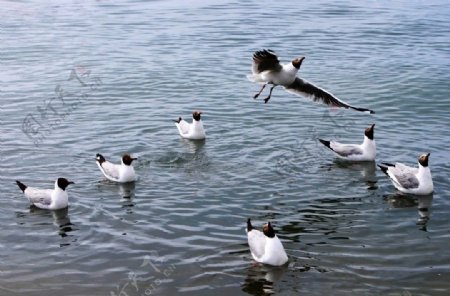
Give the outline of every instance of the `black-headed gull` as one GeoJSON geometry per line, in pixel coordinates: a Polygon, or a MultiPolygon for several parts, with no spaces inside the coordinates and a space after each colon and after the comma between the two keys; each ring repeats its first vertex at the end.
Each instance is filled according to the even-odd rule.
{"type": "Polygon", "coordinates": [[[276,266],[280,266],[285,264],[288,260],[287,255],[281,242],[276,235],[274,230],[269,222],[263,226],[263,230],[262,232],[253,228],[250,218],[247,221],[246,233],[247,231],[248,242],[252,256],[254,260],[260,263],[276,266]]]}
{"type": "Polygon", "coordinates": [[[178,120],[175,120],[175,124],[178,129],[180,136],[187,139],[196,140],[201,140],[205,139],[206,136],[201,117],[202,112],[196,111],[194,111],[192,117],[193,115],[193,120],[191,124],[186,121],[180,117],[179,118],[178,120]]]}
{"type": "Polygon", "coordinates": [[[131,163],[138,158],[132,158],[129,154],[124,154],[121,159],[121,164],[114,164],[106,160],[101,154],[96,154],[96,162],[99,168],[102,172],[105,177],[110,180],[116,182],[123,183],[132,182],[136,180],[136,176],[135,171],[131,163]]]}
{"type": "Polygon", "coordinates": [[[364,135],[364,139],[362,144],[343,144],[336,141],[330,141],[319,139],[320,142],[333,151],[334,151],[339,158],[351,161],[374,161],[376,156],[376,146],[374,138],[374,128],[375,124],[373,124],[366,129],[364,135]]]}
{"type": "Polygon", "coordinates": [[[19,187],[32,204],[41,209],[56,210],[66,208],[68,205],[68,195],[66,191],[67,186],[75,183],[64,178],[58,178],[55,182],[54,189],[40,189],[27,186],[19,181],[15,181],[19,187]]]}
{"type": "Polygon", "coordinates": [[[418,162],[418,168],[412,167],[399,163],[392,164],[388,163],[383,163],[378,165],[385,174],[389,176],[393,184],[400,192],[417,195],[428,195],[432,193],[434,189],[431,173],[430,169],[428,165],[430,153],[419,156],[418,162]]]}
{"type": "Polygon", "coordinates": [[[274,51],[268,49],[266,50],[256,51],[253,56],[252,74],[247,76],[250,81],[254,82],[263,83],[263,84],[259,92],[254,95],[255,100],[259,96],[267,85],[268,84],[272,85],[269,94],[264,100],[266,104],[270,99],[274,88],[279,85],[283,86],[288,91],[311,99],[316,102],[320,102],[330,106],[336,107],[349,108],[363,112],[376,113],[369,109],[356,107],[352,106],[347,103],[340,100],[332,94],[325,90],[301,78],[296,76],[305,57],[299,57],[286,64],[280,64],[279,60],[274,51]]]}

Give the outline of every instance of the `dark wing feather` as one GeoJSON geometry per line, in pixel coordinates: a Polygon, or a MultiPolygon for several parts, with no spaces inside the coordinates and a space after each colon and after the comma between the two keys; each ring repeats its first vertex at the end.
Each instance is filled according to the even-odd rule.
{"type": "Polygon", "coordinates": [[[335,152],[342,156],[347,157],[351,155],[362,155],[363,153],[362,149],[354,147],[355,148],[350,148],[351,147],[347,148],[341,149],[337,151],[335,151],[335,152]]]}
{"type": "Polygon", "coordinates": [[[394,175],[402,187],[406,189],[411,189],[418,188],[419,186],[419,182],[415,175],[407,173],[403,174],[395,174],[394,172],[394,175]]]}
{"type": "Polygon", "coordinates": [[[315,102],[320,102],[330,106],[346,108],[350,108],[359,111],[363,112],[376,113],[369,109],[354,107],[340,100],[336,97],[330,93],[318,87],[307,81],[297,77],[292,84],[286,87],[287,91],[295,93],[310,98],[315,102]]]}
{"type": "Polygon", "coordinates": [[[268,49],[269,50],[263,50],[255,52],[253,56],[253,62],[252,71],[254,74],[258,74],[265,71],[269,70],[274,71],[280,71],[282,68],[279,61],[277,56],[276,55],[272,50],[268,49]]]}

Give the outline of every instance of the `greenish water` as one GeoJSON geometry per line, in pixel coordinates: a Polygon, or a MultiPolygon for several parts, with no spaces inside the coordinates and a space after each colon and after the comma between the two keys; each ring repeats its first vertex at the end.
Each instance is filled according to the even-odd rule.
{"type": "Polygon", "coordinates": [[[357,2],[321,1],[309,4],[286,1],[187,1],[114,2],[91,1],[43,4],[1,1],[1,15],[0,174],[2,192],[0,196],[1,250],[0,295],[43,295],[48,293],[70,295],[301,295],[447,295],[450,281],[449,164],[450,54],[449,5],[444,2],[357,2]],[[276,88],[269,105],[252,99],[259,86],[248,82],[245,75],[250,73],[252,52],[266,47],[277,51],[283,63],[302,54],[306,57],[299,74],[353,105],[374,109],[377,114],[369,115],[347,110],[337,110],[318,105],[276,88]],[[363,129],[376,122],[377,161],[402,162],[414,165],[419,154],[431,152],[430,162],[435,188],[433,196],[419,198],[398,196],[390,181],[372,164],[355,165],[336,162],[333,155],[316,141],[317,137],[362,142],[363,129]],[[253,264],[243,230],[248,216],[258,225],[271,220],[291,260],[284,269],[253,264]],[[32,186],[51,187],[56,177],[64,176],[77,183],[69,189],[70,205],[67,211],[49,212],[31,208],[13,181],[19,179],[32,186]],[[97,152],[117,162],[124,151],[140,157],[135,166],[140,180],[133,185],[116,185],[104,180],[94,161],[97,152]],[[172,120],[201,109],[207,133],[207,141],[198,143],[180,140],[172,120]]]}

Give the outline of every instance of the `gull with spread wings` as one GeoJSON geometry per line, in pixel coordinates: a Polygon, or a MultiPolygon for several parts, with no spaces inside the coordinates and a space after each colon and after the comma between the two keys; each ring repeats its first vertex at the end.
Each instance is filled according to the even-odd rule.
{"type": "Polygon", "coordinates": [[[296,76],[305,57],[299,57],[286,64],[280,64],[279,60],[274,51],[268,49],[266,50],[256,51],[253,56],[252,73],[246,77],[253,82],[263,83],[263,84],[259,92],[254,95],[254,99],[258,98],[264,89],[269,84],[273,85],[270,89],[269,94],[264,100],[266,104],[270,99],[274,88],[279,85],[284,86],[287,91],[296,94],[303,96],[307,98],[311,98],[314,102],[320,102],[329,106],[347,108],[362,112],[375,113],[373,110],[362,108],[352,106],[325,90],[301,78],[296,76]]]}

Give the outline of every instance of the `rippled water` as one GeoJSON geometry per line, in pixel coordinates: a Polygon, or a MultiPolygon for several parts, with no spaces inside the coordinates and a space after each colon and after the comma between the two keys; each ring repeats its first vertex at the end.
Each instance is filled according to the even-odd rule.
{"type": "Polygon", "coordinates": [[[154,1],[76,1],[50,4],[1,1],[1,147],[1,242],[0,295],[43,295],[48,293],[70,295],[300,295],[447,295],[450,281],[449,178],[450,41],[449,6],[444,2],[396,2],[321,1],[308,4],[289,1],[154,1]],[[354,105],[374,109],[377,113],[372,116],[348,110],[335,110],[308,102],[277,88],[269,105],[251,99],[258,86],[247,81],[253,51],[264,48],[276,49],[283,62],[304,54],[306,58],[299,73],[305,78],[325,88],[354,105]],[[415,164],[419,154],[431,151],[430,163],[435,185],[435,195],[419,198],[399,196],[387,178],[372,164],[348,164],[335,161],[333,155],[317,143],[317,137],[334,138],[349,142],[361,141],[364,127],[376,122],[377,161],[398,161],[415,164]],[[283,268],[254,265],[249,253],[244,228],[249,216],[258,227],[270,219],[289,254],[290,264],[283,268]],[[49,212],[31,208],[14,183],[17,178],[32,186],[51,187],[57,176],[64,176],[77,183],[69,191],[71,204],[68,210],[49,212]],[[140,180],[133,185],[116,185],[104,180],[93,159],[98,152],[117,162],[124,151],[140,157],[135,166],[140,180]],[[189,116],[193,109],[203,110],[208,139],[198,143],[181,140],[171,119],[189,116]]]}

